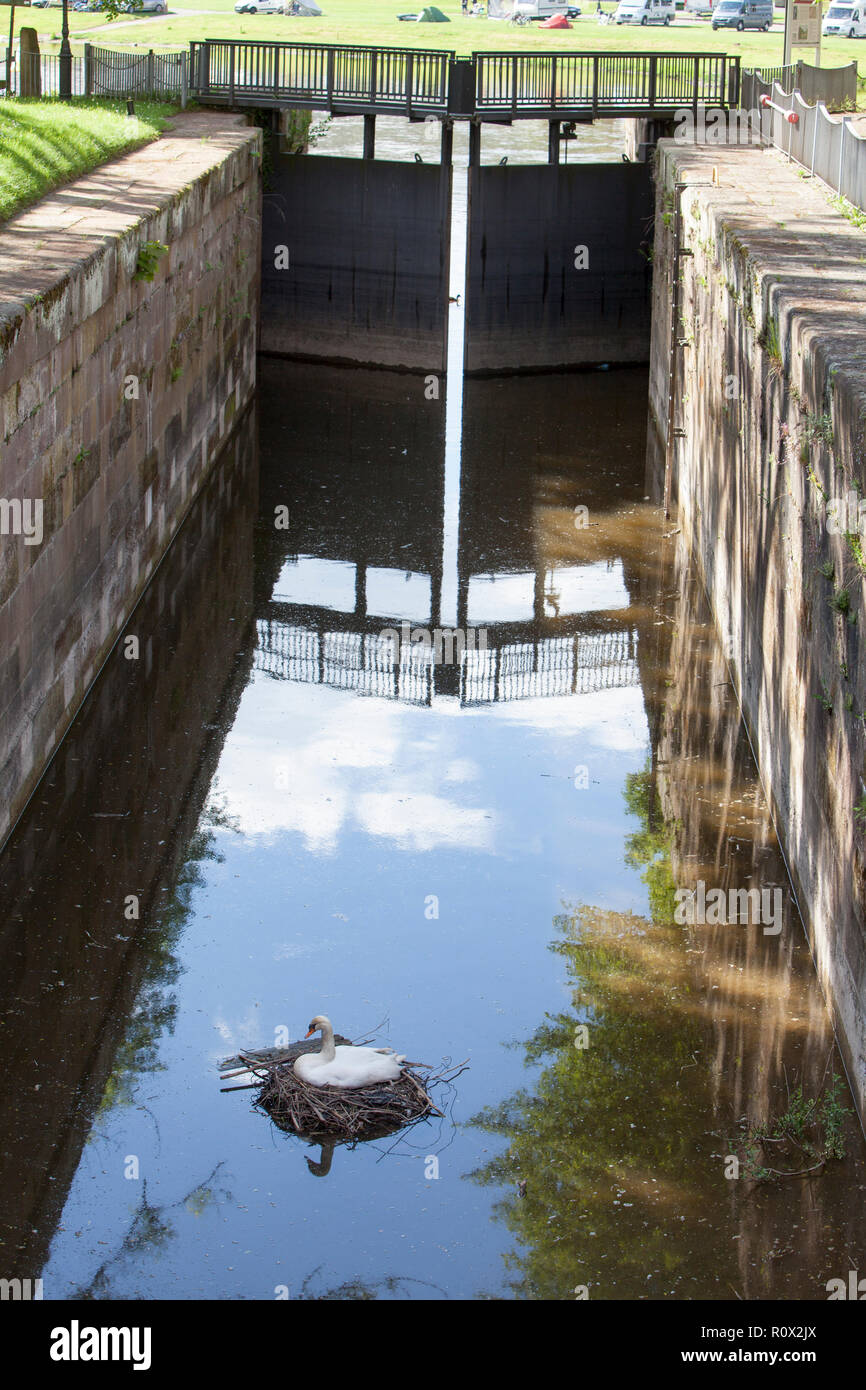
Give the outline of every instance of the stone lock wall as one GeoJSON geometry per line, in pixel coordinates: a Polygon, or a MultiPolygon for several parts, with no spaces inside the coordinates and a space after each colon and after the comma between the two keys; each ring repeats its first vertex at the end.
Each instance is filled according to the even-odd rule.
{"type": "Polygon", "coordinates": [[[842,526],[833,520],[832,500],[866,492],[866,236],[834,209],[820,186],[802,179],[778,154],[747,148],[687,147],[664,141],[658,157],[650,427],[658,440],[666,434],[676,183],[684,185],[679,197],[682,244],[691,254],[681,260],[673,487],[684,537],[700,568],[774,816],[862,1120],[866,1116],[866,825],[857,810],[866,789],[866,541],[855,517],[842,526]]]}
{"type": "Polygon", "coordinates": [[[25,803],[254,389],[260,262],[261,134],[238,117],[198,113],[176,118],[170,133],[46,198],[0,228],[0,844],[25,803]],[[147,242],[167,246],[150,281],[139,277],[147,242]]]}

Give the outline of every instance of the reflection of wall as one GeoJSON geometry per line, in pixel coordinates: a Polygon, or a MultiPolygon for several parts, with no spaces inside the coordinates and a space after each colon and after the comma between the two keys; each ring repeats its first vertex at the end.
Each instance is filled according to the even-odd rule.
{"type": "Polygon", "coordinates": [[[0,941],[0,1008],[4,1061],[0,1077],[0,1190],[3,1194],[4,1250],[14,1257],[3,1275],[37,1276],[97,1107],[102,1100],[127,1030],[141,979],[158,963],[168,909],[252,655],[252,535],[257,499],[253,417],[246,416],[126,628],[140,638],[140,661],[128,661],[117,647],[0,859],[0,895],[5,905],[0,941]],[[134,892],[141,900],[141,921],[124,920],[124,898],[134,892]]]}
{"type": "Polygon", "coordinates": [[[269,601],[281,567],[288,557],[304,554],[351,562],[363,568],[374,566],[437,576],[441,570],[444,437],[444,381],[440,400],[426,400],[423,379],[403,373],[351,371],[263,358],[259,363],[262,514],[265,519],[257,534],[258,607],[269,601]],[[271,522],[277,505],[290,507],[289,530],[276,530],[271,522]]]}
{"type": "MultiPolygon", "coordinates": [[[[816,1095],[834,1070],[841,1075],[842,1067],[751,752],[700,581],[688,568],[684,545],[678,541],[666,610],[668,638],[659,652],[660,667],[643,671],[660,695],[654,762],[665,821],[673,827],[672,867],[677,888],[692,888],[701,878],[709,888],[781,887],[785,915],[779,936],[764,935],[760,925],[696,925],[683,928],[694,992],[707,1034],[702,1053],[694,1060],[708,1075],[717,1151],[730,1152],[725,1140],[737,1134],[741,1116],[755,1123],[786,1111],[788,1089],[802,1083],[805,1093],[816,1095]]],[[[860,1131],[854,1119],[848,1125],[849,1155],[844,1164],[832,1165],[814,1183],[790,1182],[763,1198],[752,1194],[746,1181],[727,1183],[738,1217],[737,1257],[741,1298],[822,1298],[826,1279],[846,1274],[849,1265],[841,1251],[862,1252],[866,1235],[862,1213],[849,1197],[866,1176],[860,1131]]]]}
{"type": "Polygon", "coordinates": [[[471,647],[474,623],[483,622],[488,650],[468,650],[446,675],[430,647],[418,646],[395,662],[381,631],[402,615],[364,605],[365,581],[375,567],[432,578],[432,607],[412,617],[413,627],[435,628],[443,539],[443,402],[427,402],[418,384],[403,374],[362,374],[264,361],[261,376],[263,466],[256,665],[274,677],[340,686],[379,696],[427,703],[435,691],[457,695],[466,703],[570,694],[636,683],[636,627],[629,609],[641,529],[634,510],[642,495],[644,372],[594,373],[466,383],[458,571],[458,623],[471,647]],[[309,571],[318,576],[322,559],[339,569],[340,602],[280,598],[294,571],[285,562],[297,555],[316,558],[309,571]],[[467,613],[470,597],[493,574],[497,579],[479,601],[494,608],[504,586],[519,580],[514,619],[467,613]],[[280,503],[290,508],[289,529],[276,531],[269,520],[280,503]],[[587,508],[588,526],[575,529],[574,506],[587,508]]]}
{"type": "Polygon", "coordinates": [[[645,362],[649,356],[651,272],[647,254],[652,230],[652,194],[648,165],[622,163],[591,165],[476,167],[470,170],[470,215],[466,297],[466,370],[492,372],[604,362],[645,362]],[[587,247],[588,262],[576,269],[576,247],[587,247]]]}
{"type": "Polygon", "coordinates": [[[450,221],[451,166],[447,165],[276,155],[263,205],[261,349],[268,352],[435,372],[444,370],[450,221]],[[288,268],[277,268],[280,246],[287,248],[288,268]]]}

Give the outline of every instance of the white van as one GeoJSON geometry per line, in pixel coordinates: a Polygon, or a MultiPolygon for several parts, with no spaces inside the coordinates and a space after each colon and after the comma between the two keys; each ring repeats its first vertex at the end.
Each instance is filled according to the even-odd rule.
{"type": "Polygon", "coordinates": [[[640,25],[657,24],[669,25],[675,17],[676,9],[675,0],[620,0],[615,16],[616,24],[636,24],[640,25]]]}
{"type": "Polygon", "coordinates": [[[711,15],[713,7],[713,0],[686,0],[684,8],[686,12],[694,15],[705,16],[711,15]]]}
{"type": "Polygon", "coordinates": [[[823,21],[822,36],[845,36],[849,38],[866,38],[866,4],[857,4],[831,3],[823,21]]]}

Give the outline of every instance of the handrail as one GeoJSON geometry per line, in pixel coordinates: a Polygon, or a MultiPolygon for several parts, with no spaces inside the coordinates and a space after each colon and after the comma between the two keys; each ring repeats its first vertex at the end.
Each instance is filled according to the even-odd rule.
{"type": "Polygon", "coordinates": [[[189,50],[197,98],[215,103],[322,107],[339,112],[405,112],[407,116],[433,114],[465,117],[503,114],[513,118],[562,117],[572,113],[612,114],[669,113],[701,103],[725,108],[738,81],[739,60],[717,53],[658,53],[550,51],[546,52],[478,51],[458,64],[452,50],[225,39],[192,40],[189,50]],[[475,73],[471,91],[452,83],[452,72],[470,62],[475,73]]]}

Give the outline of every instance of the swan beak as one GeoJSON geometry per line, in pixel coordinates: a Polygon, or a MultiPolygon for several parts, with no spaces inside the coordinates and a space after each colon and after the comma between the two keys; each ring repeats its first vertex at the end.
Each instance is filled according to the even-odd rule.
{"type": "Polygon", "coordinates": [[[316,1030],[311,1028],[305,1035],[305,1040],[310,1038],[316,1030]]]}

